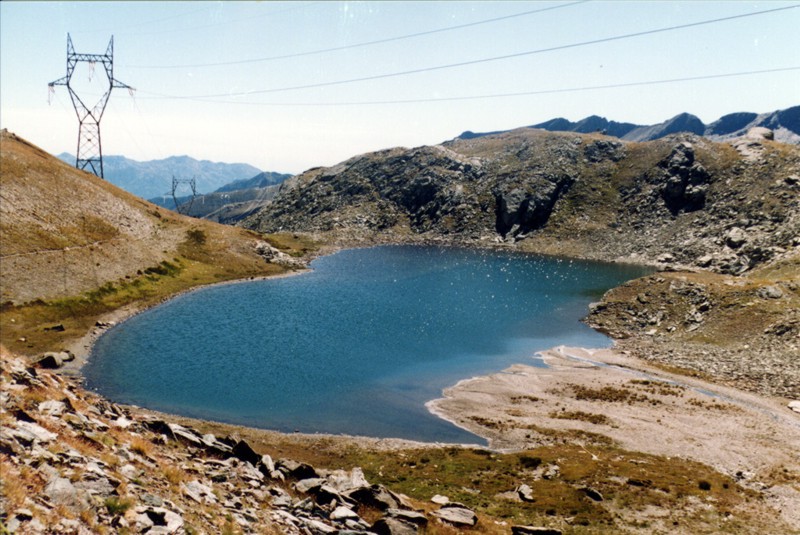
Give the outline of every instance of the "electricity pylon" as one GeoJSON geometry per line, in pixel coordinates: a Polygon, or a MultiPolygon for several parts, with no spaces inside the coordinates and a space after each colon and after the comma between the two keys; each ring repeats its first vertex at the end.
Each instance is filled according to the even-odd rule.
{"type": "Polygon", "coordinates": [[[133,88],[113,78],[113,35],[110,40],[105,54],[80,54],[75,52],[69,33],[67,39],[67,75],[48,84],[50,91],[54,91],[54,86],[63,85],[67,87],[79,121],[79,130],[76,157],[76,168],[84,170],[88,168],[97,176],[104,178],[103,172],[102,149],[100,134],[100,121],[102,117],[112,89],[117,88],[127,88],[132,94],[133,88]],[[103,65],[108,81],[108,88],[93,107],[89,108],[77,94],[71,85],[71,80],[76,67],[79,62],[88,62],[92,68],[98,63],[103,65]]]}
{"type": "Polygon", "coordinates": [[[197,195],[196,190],[196,178],[194,177],[190,179],[178,179],[173,174],[172,179],[171,193],[175,206],[175,211],[185,215],[189,215],[190,210],[197,195]],[[178,202],[178,198],[176,192],[181,185],[188,185],[192,192],[191,197],[188,202],[188,206],[185,207],[183,212],[178,202]]]}

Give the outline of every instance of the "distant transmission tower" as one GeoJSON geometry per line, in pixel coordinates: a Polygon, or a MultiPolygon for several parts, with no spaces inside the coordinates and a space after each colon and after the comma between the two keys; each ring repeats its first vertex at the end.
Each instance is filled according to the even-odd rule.
{"type": "Polygon", "coordinates": [[[195,177],[188,179],[177,179],[173,174],[172,179],[171,193],[175,206],[175,210],[179,213],[186,215],[188,215],[196,197],[196,181],[195,177]],[[176,192],[181,184],[188,185],[192,193],[187,206],[185,206],[185,211],[181,211],[176,192]]]}
{"type": "Polygon", "coordinates": [[[132,94],[133,88],[113,78],[113,35],[110,40],[105,54],[79,54],[75,52],[69,33],[67,39],[67,75],[48,84],[49,90],[53,93],[55,85],[65,85],[68,90],[79,121],[79,130],[76,157],[76,168],[85,170],[89,167],[95,175],[104,178],[100,132],[100,121],[102,117],[112,89],[117,88],[127,88],[132,94]],[[87,62],[93,70],[97,62],[103,65],[108,81],[108,88],[93,107],[89,108],[77,94],[71,85],[71,80],[78,62],[87,62]]]}

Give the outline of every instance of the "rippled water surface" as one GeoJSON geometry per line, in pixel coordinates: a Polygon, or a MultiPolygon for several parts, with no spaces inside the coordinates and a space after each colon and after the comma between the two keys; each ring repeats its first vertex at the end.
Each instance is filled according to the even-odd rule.
{"type": "Polygon", "coordinates": [[[84,371],[88,385],[114,400],[185,415],[285,431],[339,433],[436,441],[480,442],[478,438],[428,413],[424,403],[441,395],[442,389],[467,377],[499,371],[515,362],[538,363],[530,357],[537,351],[560,344],[596,347],[608,345],[608,339],[580,323],[590,301],[598,299],[604,290],[645,273],[643,268],[450,248],[390,246],[345,251],[313,261],[313,272],[293,277],[212,287],[186,294],[116,326],[100,338],[84,371]]]}

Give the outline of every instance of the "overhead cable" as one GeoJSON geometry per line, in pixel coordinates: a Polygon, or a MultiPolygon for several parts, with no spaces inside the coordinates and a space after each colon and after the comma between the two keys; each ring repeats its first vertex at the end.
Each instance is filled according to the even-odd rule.
{"type": "Polygon", "coordinates": [[[769,69],[674,78],[589,86],[580,86],[574,87],[487,94],[479,95],[389,100],[324,102],[257,102],[238,100],[231,101],[204,99],[196,98],[195,101],[217,104],[229,104],[253,106],[304,107],[324,107],[409,104],[490,99],[575,92],[675,83],[774,73],[796,71],[800,71],[800,65],[797,66],[785,67],[769,69]]]}
{"type": "Polygon", "coordinates": [[[532,10],[484,20],[409,34],[381,39],[328,48],[282,55],[231,61],[207,63],[171,65],[126,65],[125,68],[156,69],[199,68],[236,65],[263,62],[301,57],[346,50],[403,40],[450,31],[511,19],[572,6],[588,2],[590,0],[579,0],[574,2],[532,10]]]}
{"type": "Polygon", "coordinates": [[[283,92],[332,86],[404,76],[497,61],[562,50],[587,46],[684,29],[783,11],[800,7],[800,3],[794,5],[706,20],[697,22],[671,26],[568,44],[497,56],[441,65],[341,80],[267,89],[199,95],[181,96],[141,91],[145,93],[167,99],[184,99],[189,100],[231,97],[283,92]]]}

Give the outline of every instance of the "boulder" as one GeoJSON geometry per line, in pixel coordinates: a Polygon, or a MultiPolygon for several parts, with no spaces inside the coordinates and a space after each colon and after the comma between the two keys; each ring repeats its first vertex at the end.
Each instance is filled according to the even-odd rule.
{"type": "Polygon", "coordinates": [[[195,479],[181,485],[181,489],[185,495],[200,504],[213,504],[217,502],[217,498],[212,488],[199,482],[199,481],[195,479]]]}
{"type": "Polygon", "coordinates": [[[295,490],[301,493],[306,494],[310,492],[314,492],[320,489],[326,482],[326,480],[321,478],[308,478],[298,481],[294,486],[295,490]]]}
{"type": "Polygon", "coordinates": [[[275,465],[278,471],[282,472],[287,476],[299,480],[319,477],[319,475],[315,469],[310,465],[287,459],[280,459],[275,465]]]}
{"type": "Polygon", "coordinates": [[[423,526],[427,525],[428,521],[427,517],[422,513],[415,511],[402,509],[388,508],[385,513],[386,517],[395,518],[407,523],[414,524],[418,526],[423,526]]]}
{"type": "Polygon", "coordinates": [[[184,522],[181,516],[176,513],[164,508],[147,506],[139,506],[133,510],[133,520],[139,532],[154,533],[160,532],[165,533],[178,533],[183,527],[184,522]]]}
{"type": "Polygon", "coordinates": [[[535,499],[532,488],[526,484],[522,484],[515,490],[521,500],[525,502],[534,502],[535,499]]]}
{"type": "Polygon", "coordinates": [[[45,369],[56,369],[62,367],[65,361],[61,353],[51,352],[47,352],[42,355],[34,361],[34,366],[45,369]]]}
{"type": "Polygon", "coordinates": [[[255,452],[249,444],[243,440],[239,440],[232,449],[232,455],[241,460],[249,463],[256,467],[261,460],[261,455],[255,452]]]}
{"type": "Polygon", "coordinates": [[[774,132],[770,129],[763,127],[751,127],[747,132],[746,137],[750,139],[761,140],[774,140],[774,132]]]}
{"type": "Polygon", "coordinates": [[[446,505],[450,502],[449,498],[448,497],[437,494],[431,498],[431,502],[441,506],[446,505]]]}
{"type": "Polygon", "coordinates": [[[330,519],[336,521],[343,521],[349,519],[360,520],[360,516],[351,509],[347,507],[343,506],[337,506],[331,513],[329,516],[330,519]]]}
{"type": "Polygon", "coordinates": [[[400,508],[400,500],[387,489],[381,485],[374,485],[367,487],[363,487],[346,492],[344,496],[360,504],[370,507],[374,507],[380,510],[384,511],[391,508],[400,508]]]}
{"type": "Polygon", "coordinates": [[[590,487],[582,487],[578,489],[578,490],[591,500],[599,502],[604,500],[603,495],[597,490],[590,487]]]}
{"type": "Polygon", "coordinates": [[[388,517],[384,517],[373,524],[370,531],[378,535],[415,535],[419,532],[416,525],[408,523],[396,518],[388,517]]]}
{"type": "Polygon", "coordinates": [[[471,527],[476,525],[478,519],[476,514],[472,511],[463,507],[444,507],[432,513],[432,514],[444,522],[452,525],[456,527],[471,527]]]}
{"type": "Polygon", "coordinates": [[[342,470],[336,470],[331,472],[326,475],[327,484],[340,492],[345,492],[349,490],[364,487],[368,487],[369,483],[364,476],[363,471],[360,467],[355,467],[349,472],[342,470]]]}
{"type": "Polygon", "coordinates": [[[50,416],[60,416],[64,412],[66,408],[66,404],[60,401],[54,400],[45,400],[40,403],[37,408],[39,412],[45,415],[50,416]]]}
{"type": "Polygon", "coordinates": [[[793,411],[799,413],[800,413],[800,401],[796,400],[788,403],[788,408],[793,411]]]}
{"type": "Polygon", "coordinates": [[[44,490],[44,494],[54,506],[64,506],[74,511],[80,512],[88,508],[89,504],[86,492],[75,487],[69,479],[61,477],[54,477],[47,485],[44,490]]]}
{"type": "Polygon", "coordinates": [[[34,423],[27,421],[18,421],[11,433],[15,438],[29,444],[36,442],[43,443],[48,443],[58,438],[57,434],[53,433],[42,427],[34,423]]]}
{"type": "Polygon", "coordinates": [[[734,249],[741,247],[747,240],[747,233],[742,229],[738,227],[733,227],[729,229],[725,235],[725,244],[734,249]]]}
{"type": "Polygon", "coordinates": [[[783,291],[779,287],[772,285],[760,288],[757,292],[758,296],[763,299],[779,299],[783,297],[783,291]]]}

